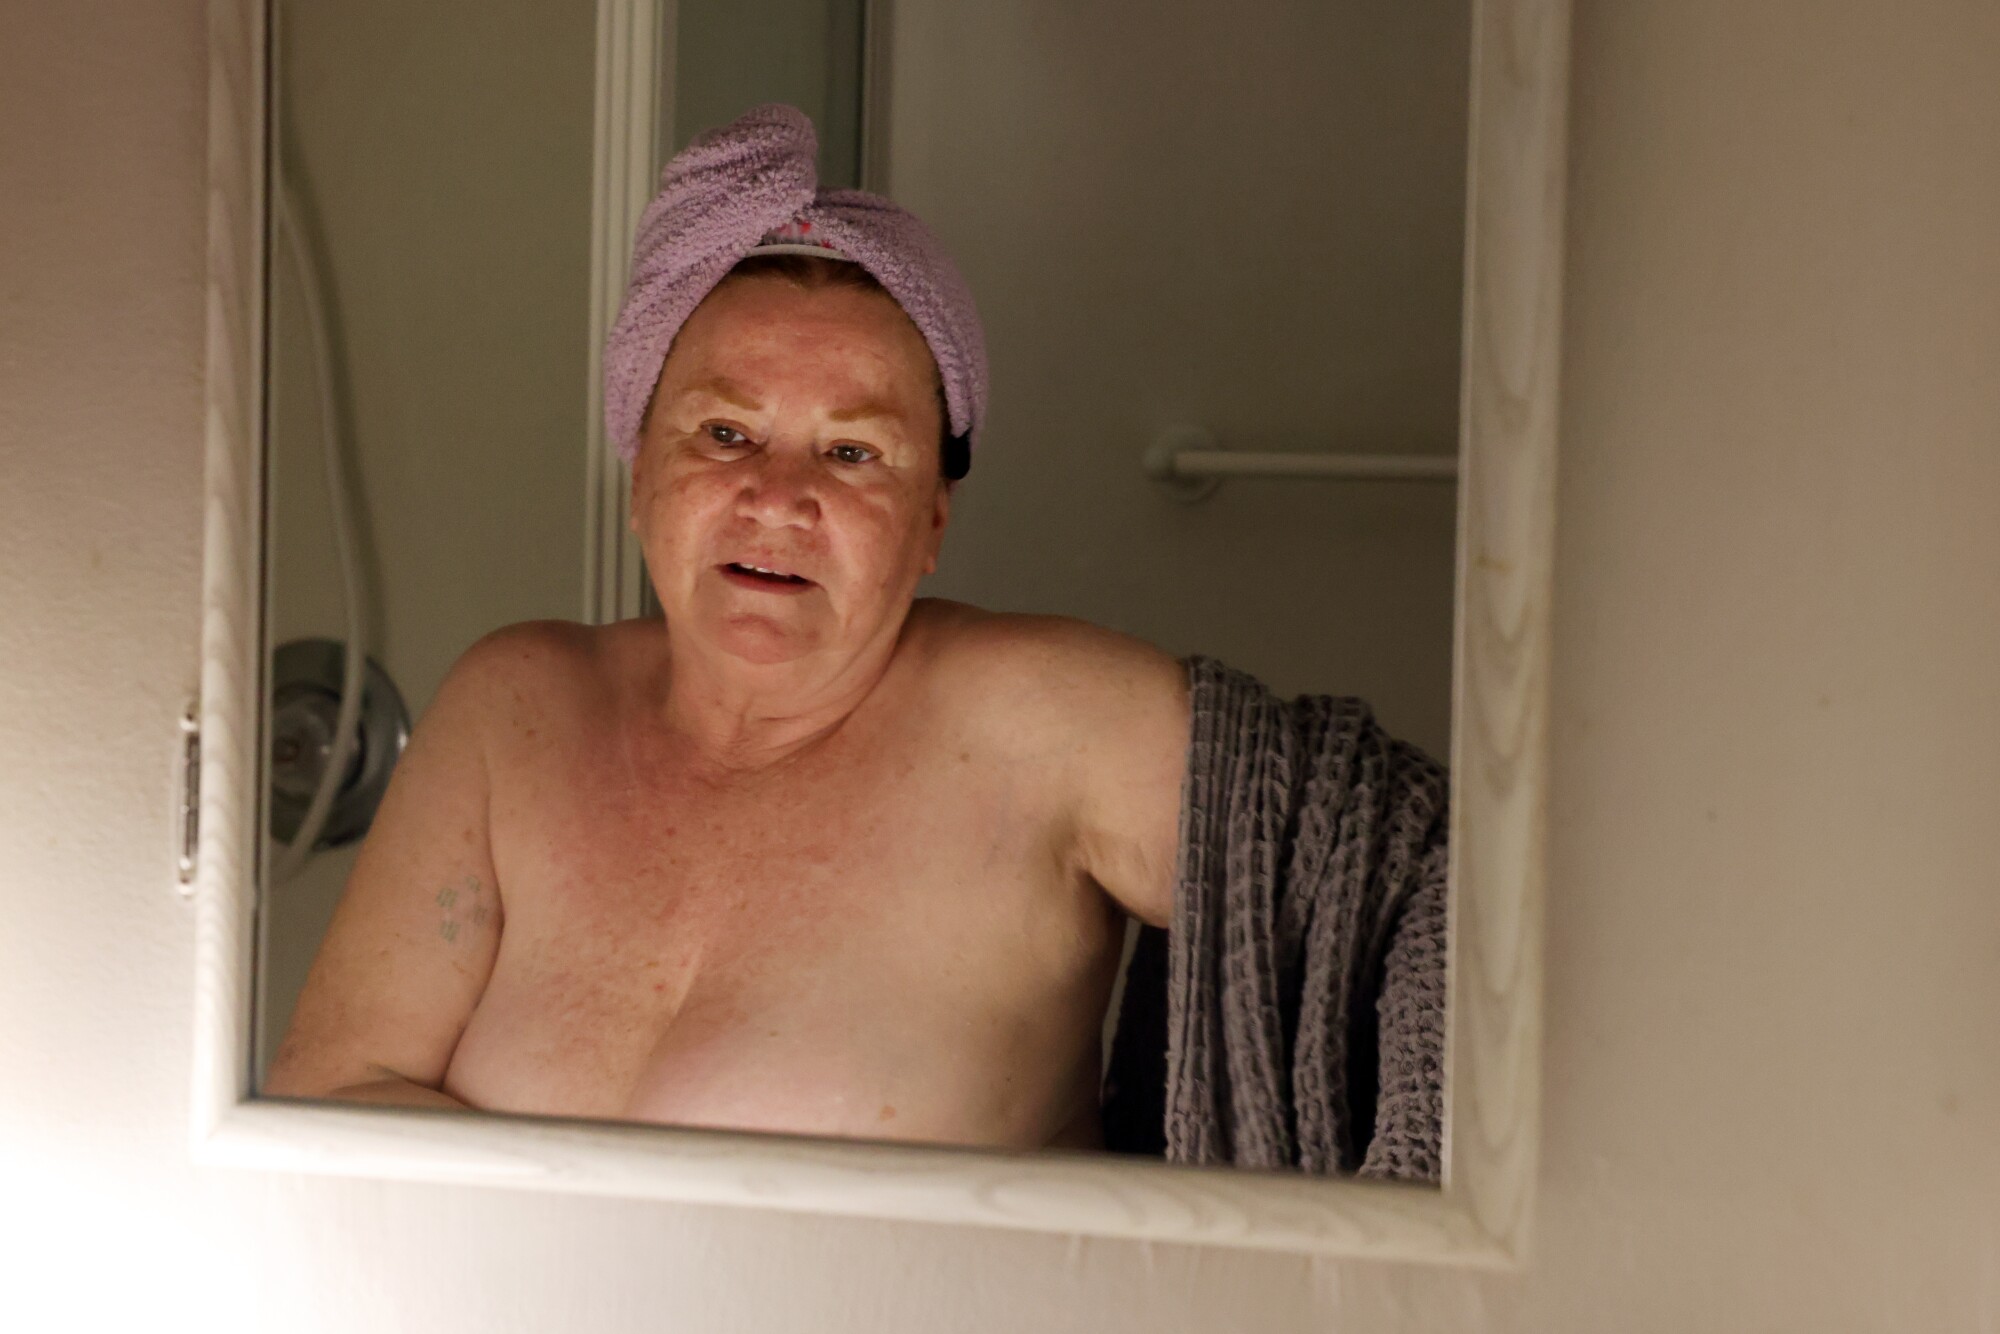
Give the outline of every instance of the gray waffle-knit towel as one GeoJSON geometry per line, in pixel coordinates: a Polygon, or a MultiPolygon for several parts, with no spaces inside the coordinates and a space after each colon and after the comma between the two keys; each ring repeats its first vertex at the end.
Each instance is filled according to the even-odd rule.
{"type": "Polygon", "coordinates": [[[1186,657],[1193,714],[1171,930],[1143,930],[1128,976],[1104,1094],[1107,1147],[1176,1161],[1436,1182],[1440,1174],[1446,981],[1447,778],[1444,769],[1417,748],[1386,735],[1363,700],[1328,695],[1279,700],[1255,678],[1203,656],[1186,657]]]}

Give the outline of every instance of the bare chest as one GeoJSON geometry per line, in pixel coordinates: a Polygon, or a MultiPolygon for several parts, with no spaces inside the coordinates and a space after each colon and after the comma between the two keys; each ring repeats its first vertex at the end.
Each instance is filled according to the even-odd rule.
{"type": "Polygon", "coordinates": [[[1044,775],[943,737],[937,745],[911,739],[843,765],[801,771],[796,779],[724,793],[662,773],[645,778],[582,759],[496,792],[494,851],[506,914],[496,969],[453,1062],[452,1076],[479,1105],[698,1124],[895,1137],[1039,1141],[1095,1083],[1097,1029],[1117,959],[1118,917],[1100,891],[1070,867],[1063,814],[1044,775]]]}

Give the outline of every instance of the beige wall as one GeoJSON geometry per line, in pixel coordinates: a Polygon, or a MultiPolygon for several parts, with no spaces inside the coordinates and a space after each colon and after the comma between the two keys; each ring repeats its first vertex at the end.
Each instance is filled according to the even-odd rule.
{"type": "Polygon", "coordinates": [[[8,1325],[36,1329],[191,1323],[214,1287],[212,1328],[953,1331],[1310,1329],[1544,1331],[2000,1329],[2000,843],[1999,617],[2000,497],[2000,9],[1985,1],[1603,0],[1580,5],[1557,618],[1546,1140],[1532,1269],[1483,1277],[1162,1246],[187,1168],[184,1161],[192,915],[171,889],[169,811],[174,721],[197,675],[204,104],[203,7],[179,3],[13,6],[0,56],[0,798],[0,1223],[8,1325]]]}
{"type": "Polygon", "coordinates": [[[860,183],[860,128],[864,0],[674,0],[669,10],[674,16],[672,86],[663,108],[668,114],[667,150],[678,151],[700,133],[729,122],[758,104],[777,100],[798,107],[812,119],[819,137],[818,178],[823,187],[852,187],[860,183]]]}
{"type": "MultiPolygon", "coordinates": [[[[352,433],[349,461],[368,559],[371,644],[416,707],[428,701],[451,664],[475,638],[502,623],[538,617],[582,616],[586,413],[593,391],[588,370],[595,34],[589,8],[514,1],[287,0],[281,7],[282,158],[318,245],[337,361],[343,364],[352,433]]],[[[278,254],[275,311],[272,497],[274,638],[342,634],[342,605],[324,483],[316,363],[289,253],[278,254]]]]}
{"type": "Polygon", "coordinates": [[[1063,613],[1135,634],[1177,655],[1202,652],[1255,674],[1284,696],[1308,690],[1363,696],[1389,730],[1440,757],[1449,755],[1455,489],[1447,483],[1232,480],[1196,506],[1170,499],[1142,472],[1141,457],[1163,427],[1196,423],[1236,449],[1446,455],[1456,452],[1469,30],[1467,0],[1372,0],[1260,4],[1261,22],[1211,0],[895,0],[887,190],[939,231],[978,297],[992,363],[992,406],[968,482],[957,491],[938,571],[920,591],[1003,610],[1063,613]]]}

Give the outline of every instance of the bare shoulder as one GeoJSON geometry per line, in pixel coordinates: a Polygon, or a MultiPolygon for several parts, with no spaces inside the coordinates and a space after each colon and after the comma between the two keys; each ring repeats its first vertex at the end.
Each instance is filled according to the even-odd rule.
{"type": "Polygon", "coordinates": [[[468,688],[493,689],[509,685],[524,686],[585,671],[606,652],[609,638],[621,629],[621,625],[599,627],[549,618],[515,623],[488,632],[465,650],[452,669],[452,678],[468,688]]]}
{"type": "Polygon", "coordinates": [[[1129,911],[1156,926],[1167,923],[1178,844],[1180,803],[1190,731],[1189,687],[1183,663],[1144,639],[1071,617],[990,612],[954,602],[931,612],[940,631],[934,664],[952,695],[1010,749],[1033,751],[1064,803],[1076,863],[1129,911]]]}
{"type": "Polygon", "coordinates": [[[1186,712],[1187,676],[1182,662],[1144,639],[1070,616],[995,612],[966,604],[928,598],[937,635],[936,665],[949,680],[970,687],[973,698],[993,703],[1018,724],[1037,719],[1071,730],[1109,711],[1117,715],[1173,717],[1186,712]]]}
{"type": "Polygon", "coordinates": [[[622,624],[602,627],[558,620],[539,620],[516,623],[488,632],[466,649],[450,669],[432,704],[432,711],[480,733],[488,741],[530,726],[601,692],[589,687],[609,683],[624,639],[629,636],[622,624]]]}

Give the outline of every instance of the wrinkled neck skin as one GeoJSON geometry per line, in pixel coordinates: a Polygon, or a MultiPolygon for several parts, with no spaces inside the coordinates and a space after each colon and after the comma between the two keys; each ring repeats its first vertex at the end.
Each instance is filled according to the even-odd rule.
{"type": "Polygon", "coordinates": [[[676,767],[721,786],[775,773],[825,750],[871,698],[886,677],[908,623],[908,598],[859,649],[840,655],[822,651],[779,663],[753,663],[704,645],[692,636],[677,636],[663,623],[654,623],[659,639],[658,665],[647,685],[646,707],[677,756],[676,767]]]}

